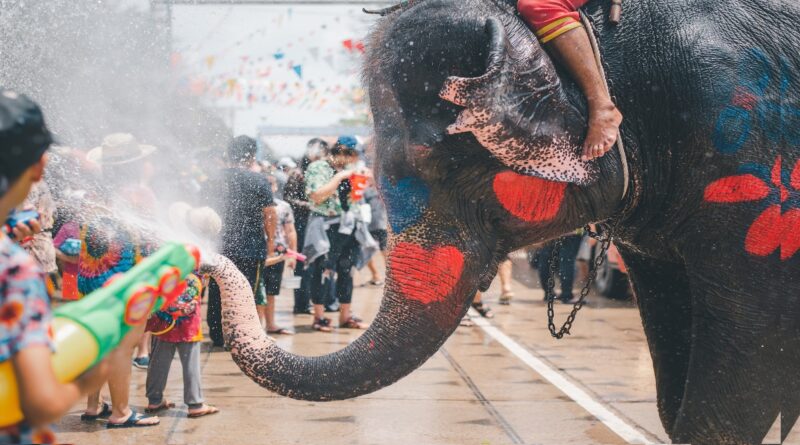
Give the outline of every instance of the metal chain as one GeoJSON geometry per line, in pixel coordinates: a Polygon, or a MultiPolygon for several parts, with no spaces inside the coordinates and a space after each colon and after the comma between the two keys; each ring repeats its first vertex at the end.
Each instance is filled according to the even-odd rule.
{"type": "Polygon", "coordinates": [[[566,320],[557,332],[554,322],[555,315],[554,310],[555,290],[555,275],[559,270],[559,262],[560,250],[563,244],[563,240],[559,239],[553,244],[548,265],[540,265],[540,267],[549,267],[550,271],[550,275],[545,287],[545,295],[547,303],[548,328],[552,336],[557,339],[562,339],[564,335],[569,335],[577,313],[583,306],[590,290],[591,285],[595,281],[598,270],[605,260],[607,252],[613,239],[613,234],[616,230],[616,224],[604,232],[603,236],[590,230],[588,226],[585,229],[589,236],[600,241],[600,253],[594,257],[594,267],[590,270],[589,275],[585,284],[581,291],[577,302],[575,302],[571,311],[566,320]]]}

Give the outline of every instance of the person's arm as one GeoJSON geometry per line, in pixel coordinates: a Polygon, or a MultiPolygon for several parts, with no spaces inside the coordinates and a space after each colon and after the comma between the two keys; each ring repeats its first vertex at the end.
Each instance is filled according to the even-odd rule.
{"type": "Polygon", "coordinates": [[[56,249],[55,253],[56,255],[56,259],[62,262],[62,264],[66,263],[77,264],[79,261],[79,256],[77,255],[74,256],[68,255],[57,249],[56,249]]]}
{"type": "Polygon", "coordinates": [[[25,417],[26,423],[33,427],[39,427],[55,421],[68,412],[77,401],[86,394],[99,389],[106,380],[109,369],[105,359],[71,383],[59,383],[52,368],[52,353],[49,347],[43,344],[37,344],[23,348],[13,356],[11,360],[17,380],[20,397],[20,407],[25,417]]]}
{"type": "Polygon", "coordinates": [[[11,365],[15,373],[19,393],[20,407],[28,423],[35,427],[54,421],[67,412],[82,395],[100,387],[105,379],[109,368],[104,364],[96,367],[72,383],[61,383],[57,380],[52,365],[52,357],[51,340],[49,334],[50,318],[49,301],[41,273],[31,257],[26,255],[15,258],[6,270],[10,272],[0,288],[4,289],[4,301],[8,304],[15,304],[20,310],[13,326],[0,325],[0,336],[8,341],[11,365]]]}
{"type": "MultiPolygon", "coordinates": [[[[296,252],[298,251],[297,240],[297,234],[295,226],[293,222],[287,222],[283,227],[285,232],[288,244],[290,249],[296,252]]],[[[294,269],[296,265],[296,258],[289,258],[287,261],[287,266],[292,269],[294,269]]]]}
{"type": "Polygon", "coordinates": [[[278,218],[276,208],[275,206],[272,206],[263,208],[264,229],[267,245],[267,258],[271,257],[275,250],[275,238],[278,218]]]}
{"type": "Polygon", "coordinates": [[[349,177],[353,174],[353,170],[342,170],[334,175],[332,179],[325,184],[308,194],[309,198],[314,204],[319,205],[321,204],[330,197],[337,192],[338,187],[343,180],[349,177]]]}

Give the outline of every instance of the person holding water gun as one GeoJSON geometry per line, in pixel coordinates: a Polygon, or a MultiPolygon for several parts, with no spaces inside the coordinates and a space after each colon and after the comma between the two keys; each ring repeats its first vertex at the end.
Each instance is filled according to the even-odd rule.
{"type": "MultiPolygon", "coordinates": [[[[9,233],[0,230],[0,364],[11,361],[19,392],[19,406],[25,418],[21,423],[0,427],[0,443],[52,443],[56,440],[47,425],[64,415],[81,396],[99,388],[106,378],[109,369],[105,361],[101,361],[73,382],[63,384],[57,380],[52,364],[53,340],[50,335],[51,314],[43,273],[32,257],[11,239],[24,240],[40,228],[37,219],[30,219],[26,222],[15,221],[9,233]]],[[[46,162],[45,152],[53,142],[39,107],[27,97],[10,90],[0,89],[0,221],[7,221],[10,211],[22,203],[33,185],[42,179],[46,162]]]]}

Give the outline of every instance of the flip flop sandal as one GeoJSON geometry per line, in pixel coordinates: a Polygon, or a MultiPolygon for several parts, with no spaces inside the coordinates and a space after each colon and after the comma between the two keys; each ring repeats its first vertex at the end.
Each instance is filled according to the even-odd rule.
{"type": "Polygon", "coordinates": [[[493,318],[494,314],[491,309],[487,304],[483,303],[472,303],[471,306],[483,317],[489,319],[493,318]]]}
{"type": "Polygon", "coordinates": [[[160,418],[158,422],[150,424],[139,424],[139,422],[145,419],[151,418],[151,416],[144,416],[138,413],[135,409],[131,408],[131,414],[125,422],[120,423],[116,423],[108,422],[106,426],[109,429],[134,428],[143,427],[150,427],[155,426],[160,424],[160,418]]]}
{"type": "Polygon", "coordinates": [[[80,420],[86,422],[93,422],[97,420],[102,418],[104,419],[109,417],[112,413],[111,407],[108,403],[104,402],[101,410],[98,414],[92,415],[84,413],[80,416],[80,420]]]}
{"type": "Polygon", "coordinates": [[[459,326],[466,327],[473,327],[474,323],[469,315],[465,315],[461,320],[459,323],[459,326]]]}
{"type": "Polygon", "coordinates": [[[340,324],[339,328],[350,329],[365,329],[368,327],[362,323],[364,321],[356,317],[349,317],[345,322],[340,324]]]}
{"type": "Polygon", "coordinates": [[[317,331],[324,332],[332,332],[332,327],[330,326],[331,320],[327,318],[323,318],[321,319],[315,319],[312,325],[312,329],[317,331]]]}
{"type": "Polygon", "coordinates": [[[207,405],[204,409],[193,413],[187,413],[187,417],[190,418],[197,418],[218,413],[220,410],[217,408],[213,406],[209,405],[207,405]]]}
{"type": "Polygon", "coordinates": [[[384,283],[384,281],[380,280],[371,280],[367,283],[370,285],[375,286],[382,286],[384,283]]]}
{"type": "Polygon", "coordinates": [[[278,329],[271,330],[267,330],[267,334],[282,335],[294,335],[294,332],[289,330],[285,328],[276,328],[278,329]]]}
{"type": "Polygon", "coordinates": [[[145,408],[144,412],[150,414],[155,413],[173,408],[176,406],[175,403],[165,401],[161,401],[163,402],[157,406],[152,408],[148,406],[148,407],[145,408]]]}

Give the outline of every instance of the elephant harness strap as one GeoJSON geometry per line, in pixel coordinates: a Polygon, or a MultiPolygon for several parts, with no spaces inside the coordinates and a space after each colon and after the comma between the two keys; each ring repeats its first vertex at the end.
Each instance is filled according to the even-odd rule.
{"type": "MultiPolygon", "coordinates": [[[[613,225],[602,223],[605,228],[600,234],[593,232],[587,225],[585,229],[588,235],[600,241],[600,250],[595,257],[593,266],[590,270],[588,278],[564,324],[557,330],[554,322],[555,276],[559,271],[559,257],[562,244],[562,239],[557,239],[552,248],[548,264],[541,267],[549,267],[549,278],[547,283],[543,283],[547,304],[548,328],[553,338],[560,339],[569,334],[577,313],[583,306],[599,269],[606,259],[606,253],[610,246],[619,223],[630,208],[634,206],[635,198],[625,205],[629,189],[630,171],[621,133],[617,139],[616,146],[619,153],[623,174],[623,189],[620,201],[623,205],[623,210],[617,214],[613,225]]],[[[592,24],[582,11],[581,18],[588,35],[601,76],[606,80],[606,89],[608,86],[597,40],[594,34],[592,24]]],[[[621,11],[621,0],[613,0],[609,19],[613,24],[619,23],[621,11]]]]}

